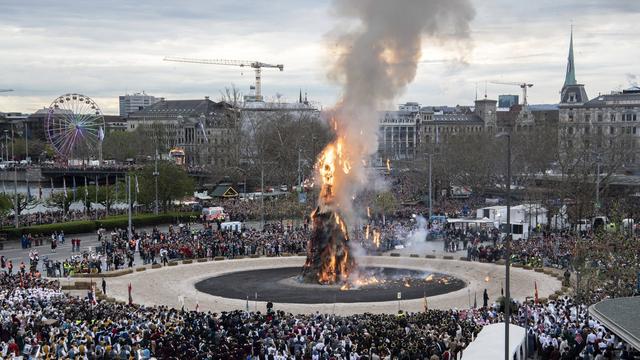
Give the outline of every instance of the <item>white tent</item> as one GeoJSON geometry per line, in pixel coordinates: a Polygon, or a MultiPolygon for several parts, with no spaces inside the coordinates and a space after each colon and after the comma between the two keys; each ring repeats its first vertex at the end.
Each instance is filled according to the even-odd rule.
{"type": "MultiPolygon", "coordinates": [[[[504,323],[497,323],[488,325],[482,328],[475,340],[473,341],[463,350],[462,360],[487,360],[504,359],[504,347],[505,349],[504,336],[505,327],[504,323]]],[[[526,337],[524,328],[516,325],[510,324],[509,329],[509,346],[511,354],[510,359],[521,360],[525,359],[524,352],[526,337]]]]}

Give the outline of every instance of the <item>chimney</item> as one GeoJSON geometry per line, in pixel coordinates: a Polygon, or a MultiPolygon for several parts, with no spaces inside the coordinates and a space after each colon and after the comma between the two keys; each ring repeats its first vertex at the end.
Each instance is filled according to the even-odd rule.
{"type": "Polygon", "coordinates": [[[209,96],[205,96],[205,98],[204,96],[205,100],[209,100],[209,96]]]}

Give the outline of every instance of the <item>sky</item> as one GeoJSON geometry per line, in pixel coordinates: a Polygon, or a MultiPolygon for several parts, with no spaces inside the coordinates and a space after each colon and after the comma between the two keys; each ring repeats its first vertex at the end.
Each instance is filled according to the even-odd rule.
{"type": "MultiPolygon", "coordinates": [[[[263,95],[269,100],[297,101],[300,89],[323,108],[329,108],[340,98],[341,88],[326,77],[331,61],[331,42],[327,34],[342,22],[332,13],[332,2],[327,0],[218,1],[212,0],[155,1],[147,0],[55,1],[45,0],[0,0],[0,89],[15,89],[0,95],[0,111],[30,113],[49,105],[57,96],[67,93],[79,93],[93,98],[106,114],[118,114],[118,95],[143,91],[148,94],[169,99],[196,99],[208,96],[217,101],[226,87],[235,86],[245,94],[254,81],[253,71],[237,67],[163,62],[164,55],[195,58],[255,60],[273,64],[284,64],[284,71],[264,68],[262,76],[263,95]]],[[[423,38],[422,57],[415,80],[395,102],[415,101],[425,105],[471,105],[476,95],[497,99],[498,94],[520,94],[520,87],[494,84],[490,82],[526,82],[535,84],[528,92],[528,103],[558,103],[566,66],[570,29],[573,23],[576,77],[591,97],[625,88],[640,81],[640,38],[637,32],[640,0],[539,0],[533,1],[471,0],[477,14],[471,24],[471,40],[462,46],[435,39],[423,38]]]]}

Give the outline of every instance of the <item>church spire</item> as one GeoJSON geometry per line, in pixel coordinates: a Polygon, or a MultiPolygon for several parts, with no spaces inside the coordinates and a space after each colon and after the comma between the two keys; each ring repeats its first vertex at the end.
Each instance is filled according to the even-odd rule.
{"type": "Polygon", "coordinates": [[[571,33],[568,60],[566,74],[563,88],[569,85],[575,85],[577,84],[575,76],[574,54],[573,53],[573,27],[571,27],[571,33]]]}

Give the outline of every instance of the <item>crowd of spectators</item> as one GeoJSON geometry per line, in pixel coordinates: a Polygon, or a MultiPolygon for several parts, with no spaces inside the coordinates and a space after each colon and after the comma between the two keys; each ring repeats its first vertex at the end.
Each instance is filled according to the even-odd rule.
{"type": "MultiPolygon", "coordinates": [[[[504,321],[499,302],[472,309],[430,310],[418,313],[337,315],[316,313],[295,315],[280,310],[276,304],[263,313],[238,310],[218,313],[129,304],[119,304],[97,299],[94,291],[89,290],[84,298],[62,293],[59,282],[28,273],[9,275],[3,272],[0,276],[0,356],[4,358],[21,355],[36,359],[64,358],[77,359],[147,359],[154,357],[161,359],[372,359],[410,359],[451,360],[457,357],[485,325],[504,321]]],[[[586,308],[567,297],[546,304],[530,302],[525,305],[516,302],[511,322],[528,327],[527,342],[529,354],[537,359],[632,359],[633,354],[620,340],[587,314],[586,308]]]]}

